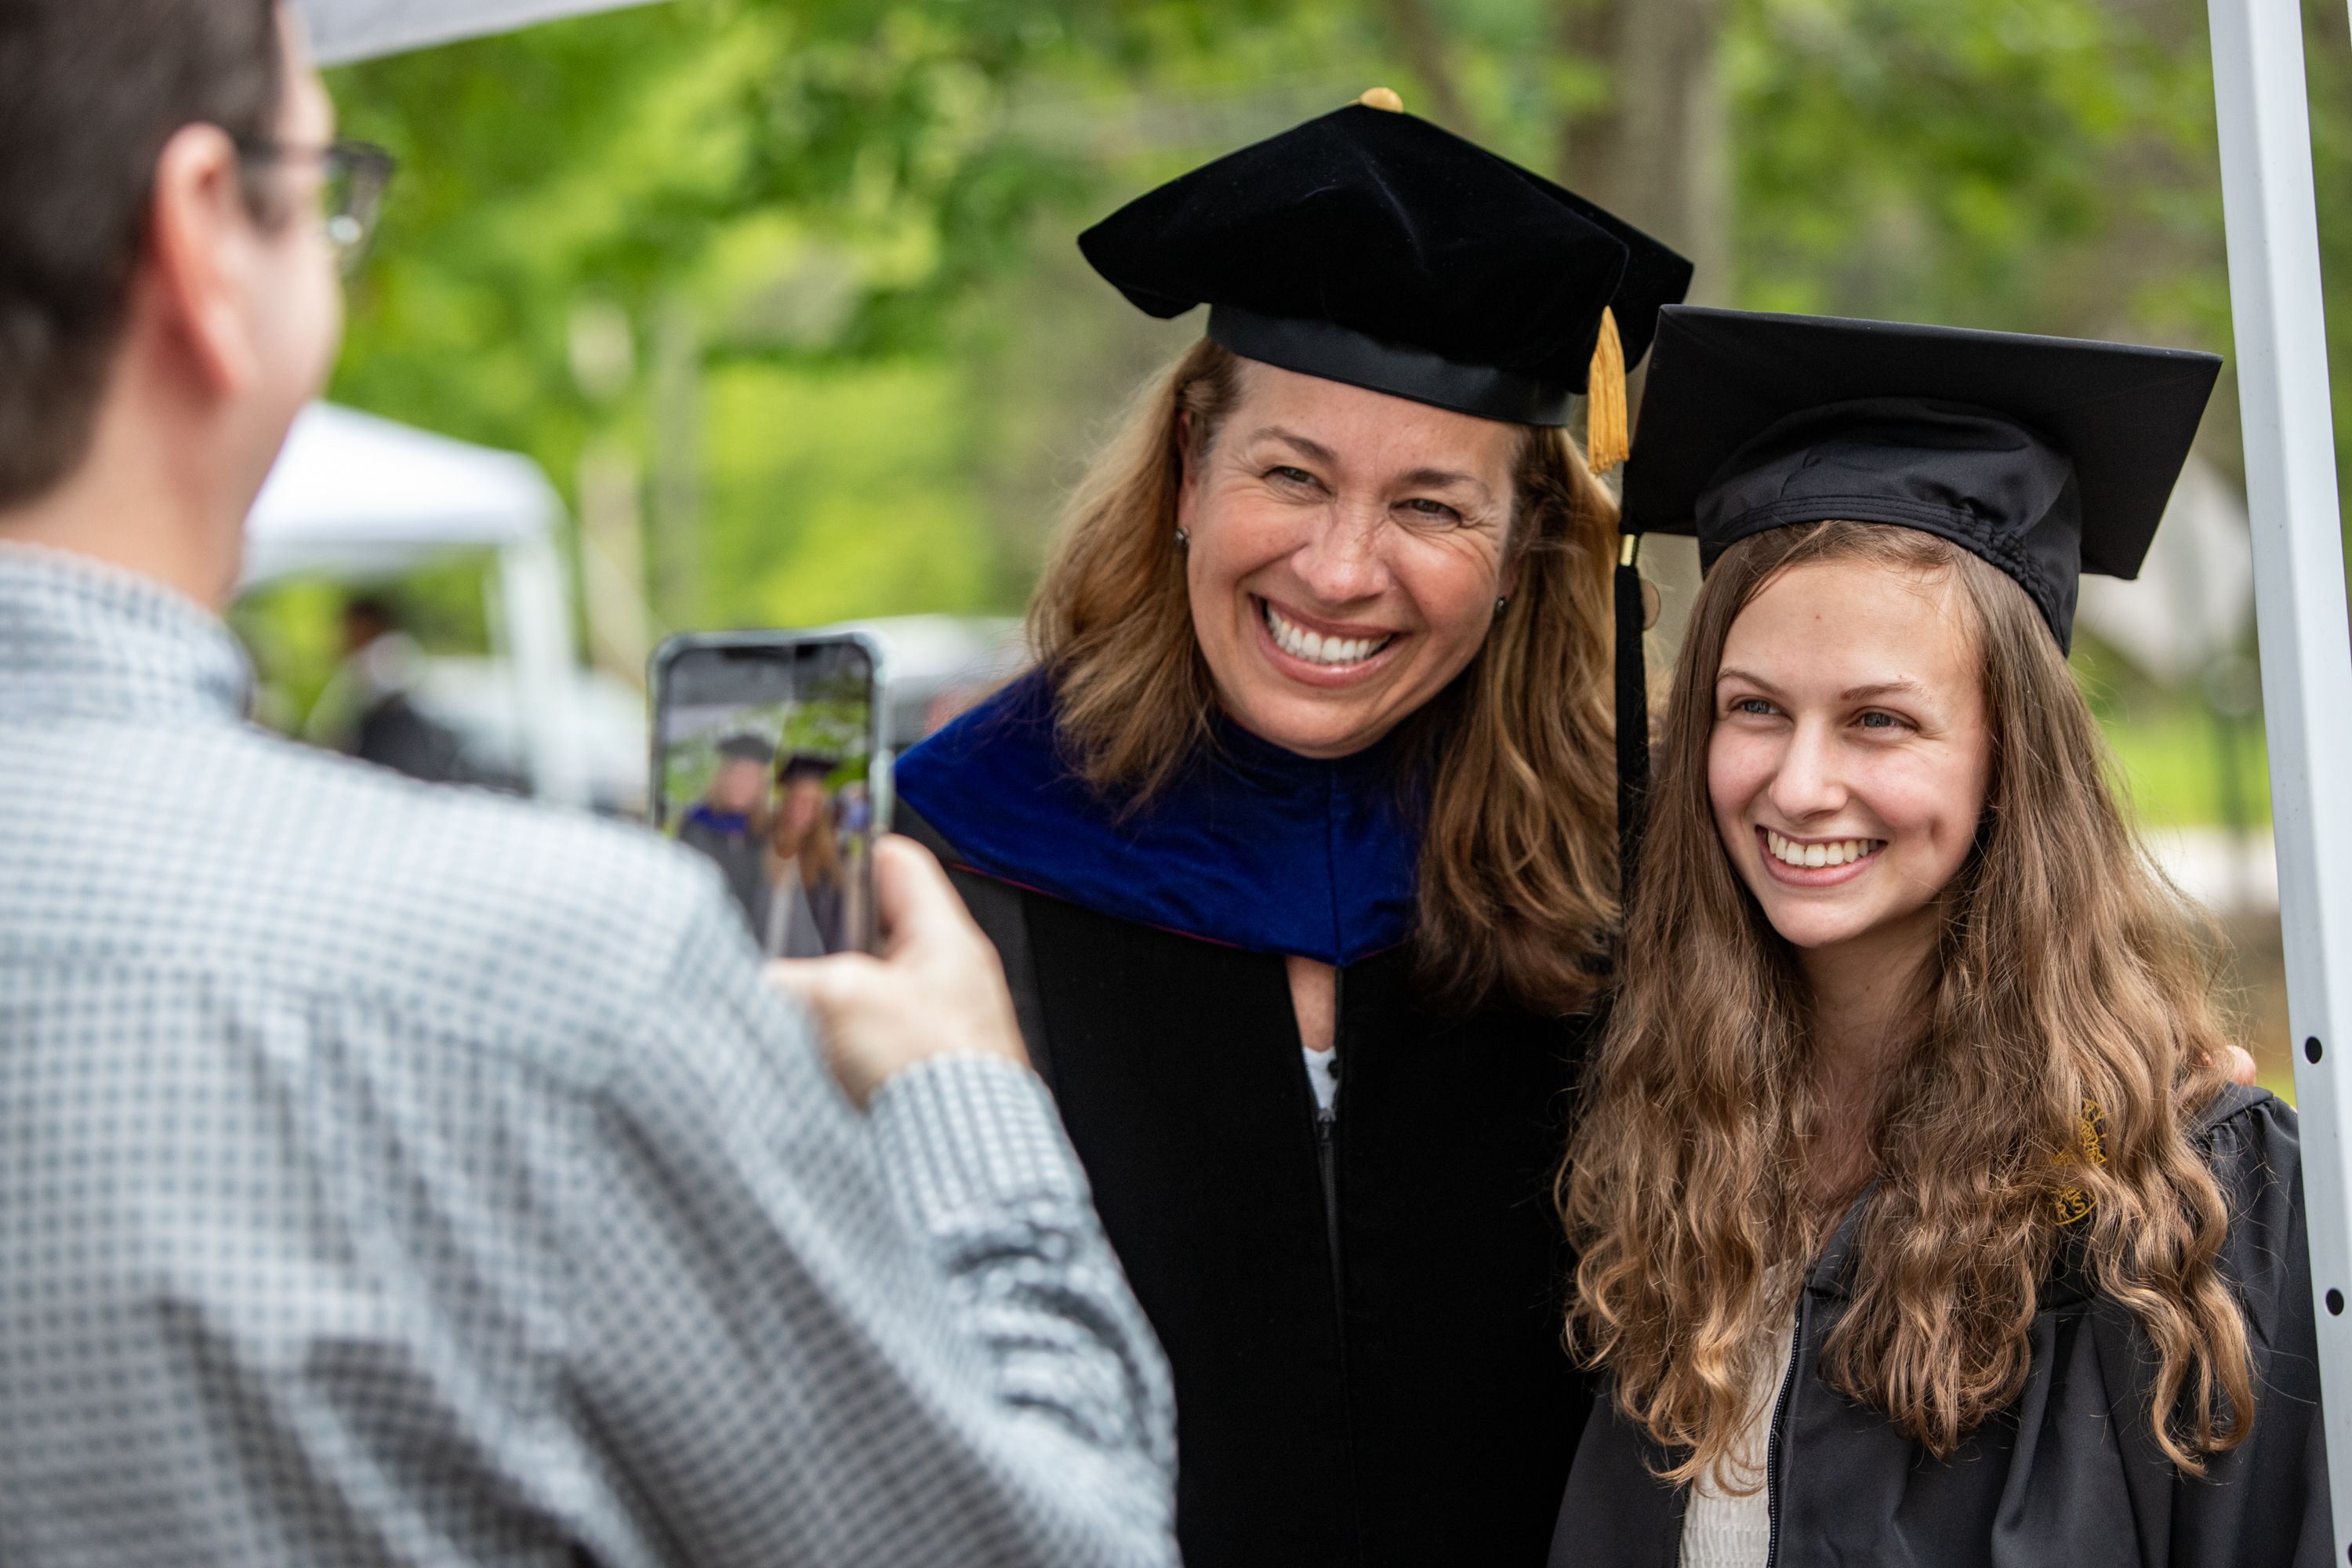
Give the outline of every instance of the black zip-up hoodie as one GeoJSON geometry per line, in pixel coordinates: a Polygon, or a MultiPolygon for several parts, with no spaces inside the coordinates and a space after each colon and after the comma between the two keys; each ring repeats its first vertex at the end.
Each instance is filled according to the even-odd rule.
{"type": "MultiPolygon", "coordinates": [[[[2200,1116],[2199,1132],[2232,1215],[2221,1266],[2246,1310],[2257,1399],[2249,1441],[2210,1460],[2204,1479],[2181,1476],[2157,1447],[2148,1416],[2156,1357],[2130,1312],[2091,1289],[2076,1265],[2063,1265],[2044,1289],[2031,1332],[2032,1363],[2021,1396],[1943,1462],[1822,1381],[1820,1351],[1848,1303],[1849,1255],[1863,1211],[1858,1201],[1809,1274],[1800,1299],[1794,1363],[1777,1405],[1769,1451],[1773,1568],[2325,1568],[2334,1561],[2295,1112],[2264,1091],[2229,1088],[2200,1116]]],[[[1678,1561],[1685,1491],[1654,1479],[1666,1457],[1620,1414],[1604,1390],[1598,1393],[1570,1474],[1550,1553],[1551,1568],[1673,1568],[1678,1561]]]]}

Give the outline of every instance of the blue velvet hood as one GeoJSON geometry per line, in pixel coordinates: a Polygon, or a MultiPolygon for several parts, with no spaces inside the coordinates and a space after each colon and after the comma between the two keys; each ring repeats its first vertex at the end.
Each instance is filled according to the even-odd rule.
{"type": "Polygon", "coordinates": [[[1333,762],[1301,758],[1224,721],[1213,747],[1190,763],[1146,807],[1127,813],[1082,780],[1057,739],[1052,690],[1044,675],[1029,674],[908,752],[896,764],[896,792],[979,873],[1124,920],[1229,946],[1349,964],[1406,942],[1413,922],[1420,817],[1400,776],[1399,749],[1391,741],[1333,762]]]}

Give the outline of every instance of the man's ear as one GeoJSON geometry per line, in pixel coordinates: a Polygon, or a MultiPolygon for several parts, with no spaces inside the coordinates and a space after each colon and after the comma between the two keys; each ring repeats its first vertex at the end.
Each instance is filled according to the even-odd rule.
{"type": "Polygon", "coordinates": [[[142,290],[160,318],[158,325],[184,357],[187,371],[207,392],[225,396],[249,383],[257,370],[257,353],[247,324],[241,284],[254,222],[246,202],[241,164],[234,141],[217,126],[193,123],[173,134],[158,158],[149,214],[149,237],[141,264],[145,275],[142,290]]]}

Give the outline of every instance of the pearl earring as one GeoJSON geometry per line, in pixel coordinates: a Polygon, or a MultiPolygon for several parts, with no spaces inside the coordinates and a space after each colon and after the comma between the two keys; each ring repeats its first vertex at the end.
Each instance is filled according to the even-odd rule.
{"type": "Polygon", "coordinates": [[[1188,549],[1190,542],[1189,531],[1181,527],[1178,527],[1174,534],[1174,544],[1180,551],[1188,549]]]}

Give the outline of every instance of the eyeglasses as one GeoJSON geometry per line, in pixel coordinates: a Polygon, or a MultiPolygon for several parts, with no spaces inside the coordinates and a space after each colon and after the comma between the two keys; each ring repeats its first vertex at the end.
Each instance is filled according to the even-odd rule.
{"type": "Polygon", "coordinates": [[[239,156],[257,163],[316,162],[322,172],[321,205],[326,235],[346,275],[354,270],[365,253],[381,212],[385,191],[397,166],[395,157],[379,146],[358,141],[340,141],[322,147],[239,140],[239,156]]]}

